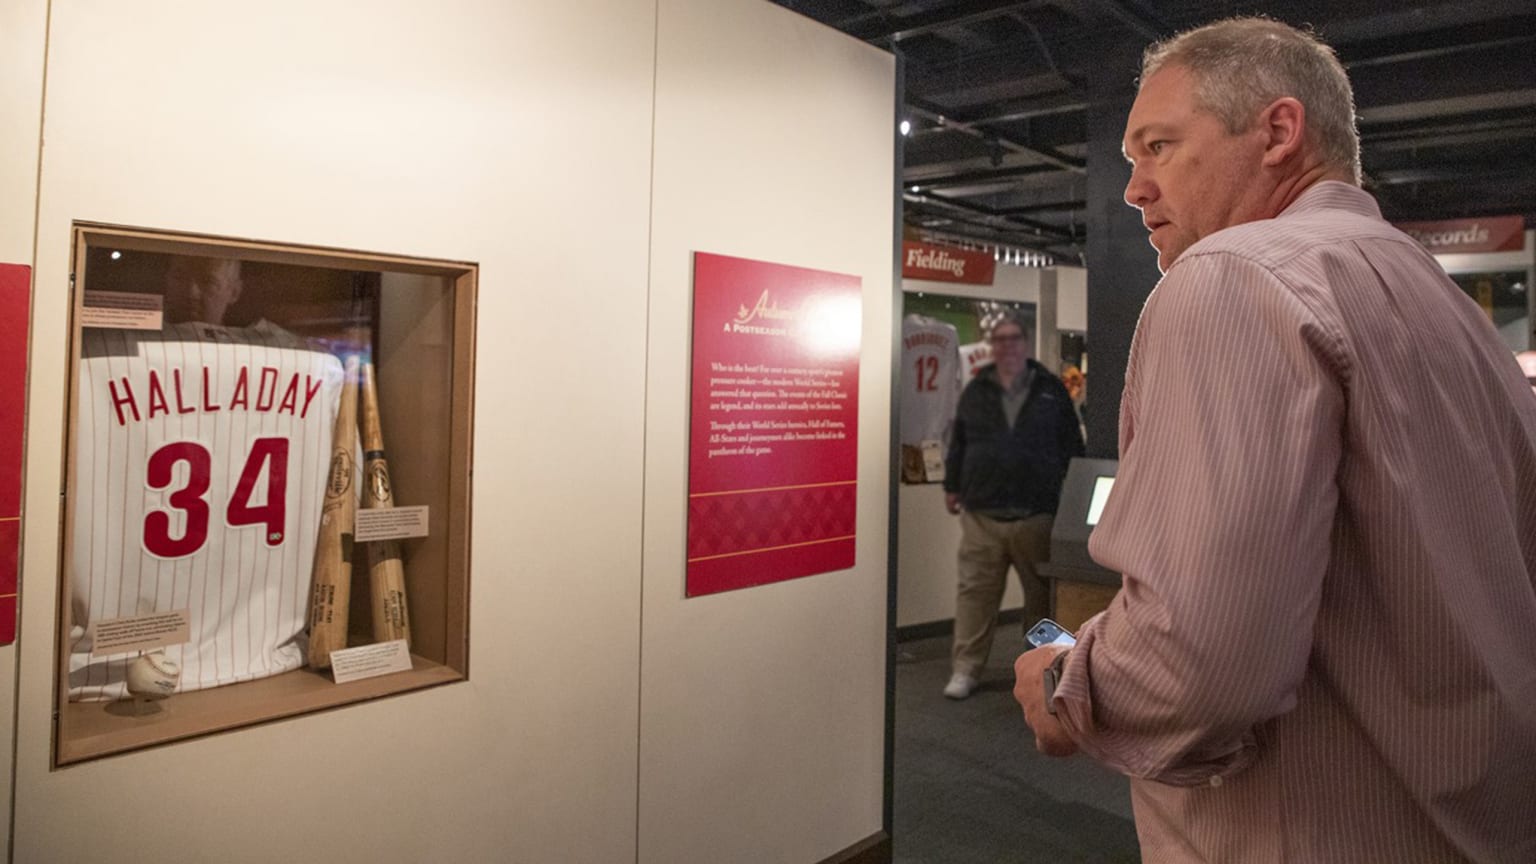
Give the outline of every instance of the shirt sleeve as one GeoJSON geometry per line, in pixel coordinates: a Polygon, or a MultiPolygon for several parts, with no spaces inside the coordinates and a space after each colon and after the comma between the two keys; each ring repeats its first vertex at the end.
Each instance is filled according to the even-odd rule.
{"type": "Polygon", "coordinates": [[[1346,385],[1343,342],[1280,280],[1258,263],[1219,251],[1179,261],[1148,300],[1133,345],[1122,414],[1122,458],[1116,482],[1089,547],[1096,562],[1123,575],[1123,587],[1105,611],[1083,626],[1055,694],[1059,716],[1082,750],[1128,775],[1176,785],[1193,785],[1238,772],[1254,759],[1254,727],[1292,709],[1307,663],[1334,518],[1346,385]]]}

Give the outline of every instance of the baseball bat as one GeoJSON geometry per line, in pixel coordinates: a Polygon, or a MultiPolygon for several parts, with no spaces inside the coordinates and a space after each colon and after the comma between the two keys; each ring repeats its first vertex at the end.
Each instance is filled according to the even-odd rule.
{"type": "Polygon", "coordinates": [[[312,668],[323,669],[331,665],[330,652],[346,647],[356,504],[354,446],[357,435],[356,411],[359,358],[351,354],[345,360],[345,377],[333,432],[332,453],[316,550],[310,611],[309,660],[312,668]]]}
{"type": "MultiPolygon", "coordinates": [[[[410,635],[404,570],[398,540],[388,539],[368,543],[371,604],[374,639],[378,642],[404,639],[409,647],[410,635]]],[[[393,508],[392,489],[382,435],[373,365],[366,360],[362,365],[362,401],[361,430],[365,467],[365,507],[372,509],[393,508]]]]}

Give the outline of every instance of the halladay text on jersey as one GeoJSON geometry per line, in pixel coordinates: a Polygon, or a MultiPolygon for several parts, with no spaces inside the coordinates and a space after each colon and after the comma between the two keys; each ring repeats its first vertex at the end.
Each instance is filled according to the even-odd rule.
{"type": "Polygon", "coordinates": [[[306,417],[313,401],[323,387],[324,379],[306,374],[288,373],[285,383],[283,373],[271,366],[262,366],[253,374],[252,367],[240,366],[228,394],[212,392],[210,367],[204,365],[187,377],[191,380],[184,385],[183,369],[170,368],[170,387],[166,386],[158,369],[148,369],[147,381],[137,386],[127,375],[108,382],[109,399],[120,426],[125,426],[130,418],[136,422],[166,414],[210,413],[224,411],[268,412],[306,417]],[[145,412],[141,415],[140,392],[144,395],[145,412]]]}

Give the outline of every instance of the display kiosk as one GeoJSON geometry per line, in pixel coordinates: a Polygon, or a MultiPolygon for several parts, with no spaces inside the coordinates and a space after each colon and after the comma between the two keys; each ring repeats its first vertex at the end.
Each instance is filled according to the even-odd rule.
{"type": "Polygon", "coordinates": [[[1104,509],[1115,479],[1118,461],[1110,459],[1077,458],[1072,460],[1064,481],[1061,497],[1052,531],[1050,559],[1037,570],[1051,581],[1052,617],[1063,626],[1074,632],[1090,617],[1105,608],[1120,586],[1120,575],[1094,563],[1088,552],[1088,540],[1104,509]]]}

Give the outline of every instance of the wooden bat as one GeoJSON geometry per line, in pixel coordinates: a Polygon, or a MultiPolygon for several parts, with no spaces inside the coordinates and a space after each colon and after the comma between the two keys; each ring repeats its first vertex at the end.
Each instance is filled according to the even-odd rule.
{"type": "MultiPolygon", "coordinates": [[[[404,572],[398,540],[389,539],[369,543],[369,564],[371,603],[374,639],[378,642],[404,639],[409,647],[410,638],[408,610],[404,572]]],[[[361,365],[363,378],[361,428],[364,457],[365,497],[364,506],[373,509],[393,508],[391,483],[383,442],[373,366],[369,361],[361,365]]]]}
{"type": "Polygon", "coordinates": [[[354,446],[357,435],[356,411],[359,358],[352,354],[345,359],[345,377],[333,432],[332,453],[316,550],[309,621],[309,661],[312,668],[323,669],[331,665],[331,652],[346,647],[356,504],[354,446]]]}

